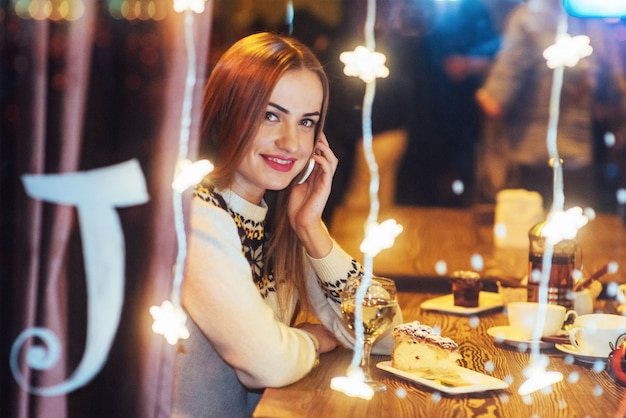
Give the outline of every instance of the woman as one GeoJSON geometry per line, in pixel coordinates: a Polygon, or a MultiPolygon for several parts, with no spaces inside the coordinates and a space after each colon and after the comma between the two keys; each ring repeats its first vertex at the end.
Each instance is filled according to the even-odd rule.
{"type": "MultiPolygon", "coordinates": [[[[250,416],[263,388],[287,385],[300,379],[316,365],[318,354],[332,350],[339,344],[350,345],[352,340],[342,321],[339,300],[341,289],[348,279],[362,274],[362,267],[333,241],[320,217],[330,194],[332,178],[338,163],[322,131],[328,103],[328,81],[320,63],[306,47],[294,40],[262,32],[242,39],[226,52],[214,69],[205,88],[203,134],[203,151],[215,165],[215,169],[192,201],[191,232],[182,303],[190,316],[190,338],[183,342],[176,364],[173,410],[175,416],[250,416]],[[314,315],[318,321],[291,326],[296,316],[296,305],[302,311],[314,315]],[[311,174],[303,183],[301,177],[311,158],[316,162],[311,174]]],[[[391,352],[391,339],[382,340],[378,352],[391,352]]]]}

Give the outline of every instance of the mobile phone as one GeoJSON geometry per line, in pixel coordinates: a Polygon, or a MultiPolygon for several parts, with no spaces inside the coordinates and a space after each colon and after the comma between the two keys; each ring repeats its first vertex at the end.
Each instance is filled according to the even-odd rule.
{"type": "Polygon", "coordinates": [[[312,172],[313,169],[315,164],[315,159],[311,158],[308,163],[308,165],[304,173],[301,178],[298,182],[297,184],[303,184],[308,178],[312,172]]]}

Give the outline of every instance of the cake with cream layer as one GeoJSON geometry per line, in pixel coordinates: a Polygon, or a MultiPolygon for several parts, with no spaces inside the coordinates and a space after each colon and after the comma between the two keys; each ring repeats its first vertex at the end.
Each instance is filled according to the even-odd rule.
{"type": "Polygon", "coordinates": [[[451,339],[436,334],[431,326],[421,324],[418,320],[413,322],[399,325],[393,329],[394,345],[392,356],[392,367],[403,371],[429,373],[444,373],[458,367],[457,360],[461,359],[457,343],[451,339]]]}

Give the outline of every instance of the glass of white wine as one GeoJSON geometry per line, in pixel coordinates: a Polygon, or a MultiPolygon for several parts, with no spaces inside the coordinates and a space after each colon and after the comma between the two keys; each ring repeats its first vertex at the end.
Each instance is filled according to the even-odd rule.
{"type": "MultiPolygon", "coordinates": [[[[371,282],[363,297],[362,306],[362,319],[364,339],[362,356],[360,365],[365,377],[365,382],[376,391],[383,391],[387,389],[383,383],[375,381],[370,376],[370,356],[373,344],[377,338],[391,326],[397,307],[397,293],[395,282],[391,279],[373,276],[371,282]]],[[[356,304],[361,279],[353,279],[348,282],[341,293],[341,309],[346,324],[350,329],[355,330],[356,304]]]]}

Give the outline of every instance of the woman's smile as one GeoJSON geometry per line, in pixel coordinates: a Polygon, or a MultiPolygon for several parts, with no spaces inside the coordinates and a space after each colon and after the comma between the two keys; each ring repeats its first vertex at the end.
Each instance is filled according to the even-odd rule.
{"type": "Polygon", "coordinates": [[[298,159],[294,158],[281,157],[275,156],[262,154],[261,156],[265,159],[268,165],[273,169],[282,172],[289,172],[293,167],[296,160],[298,159]]]}

